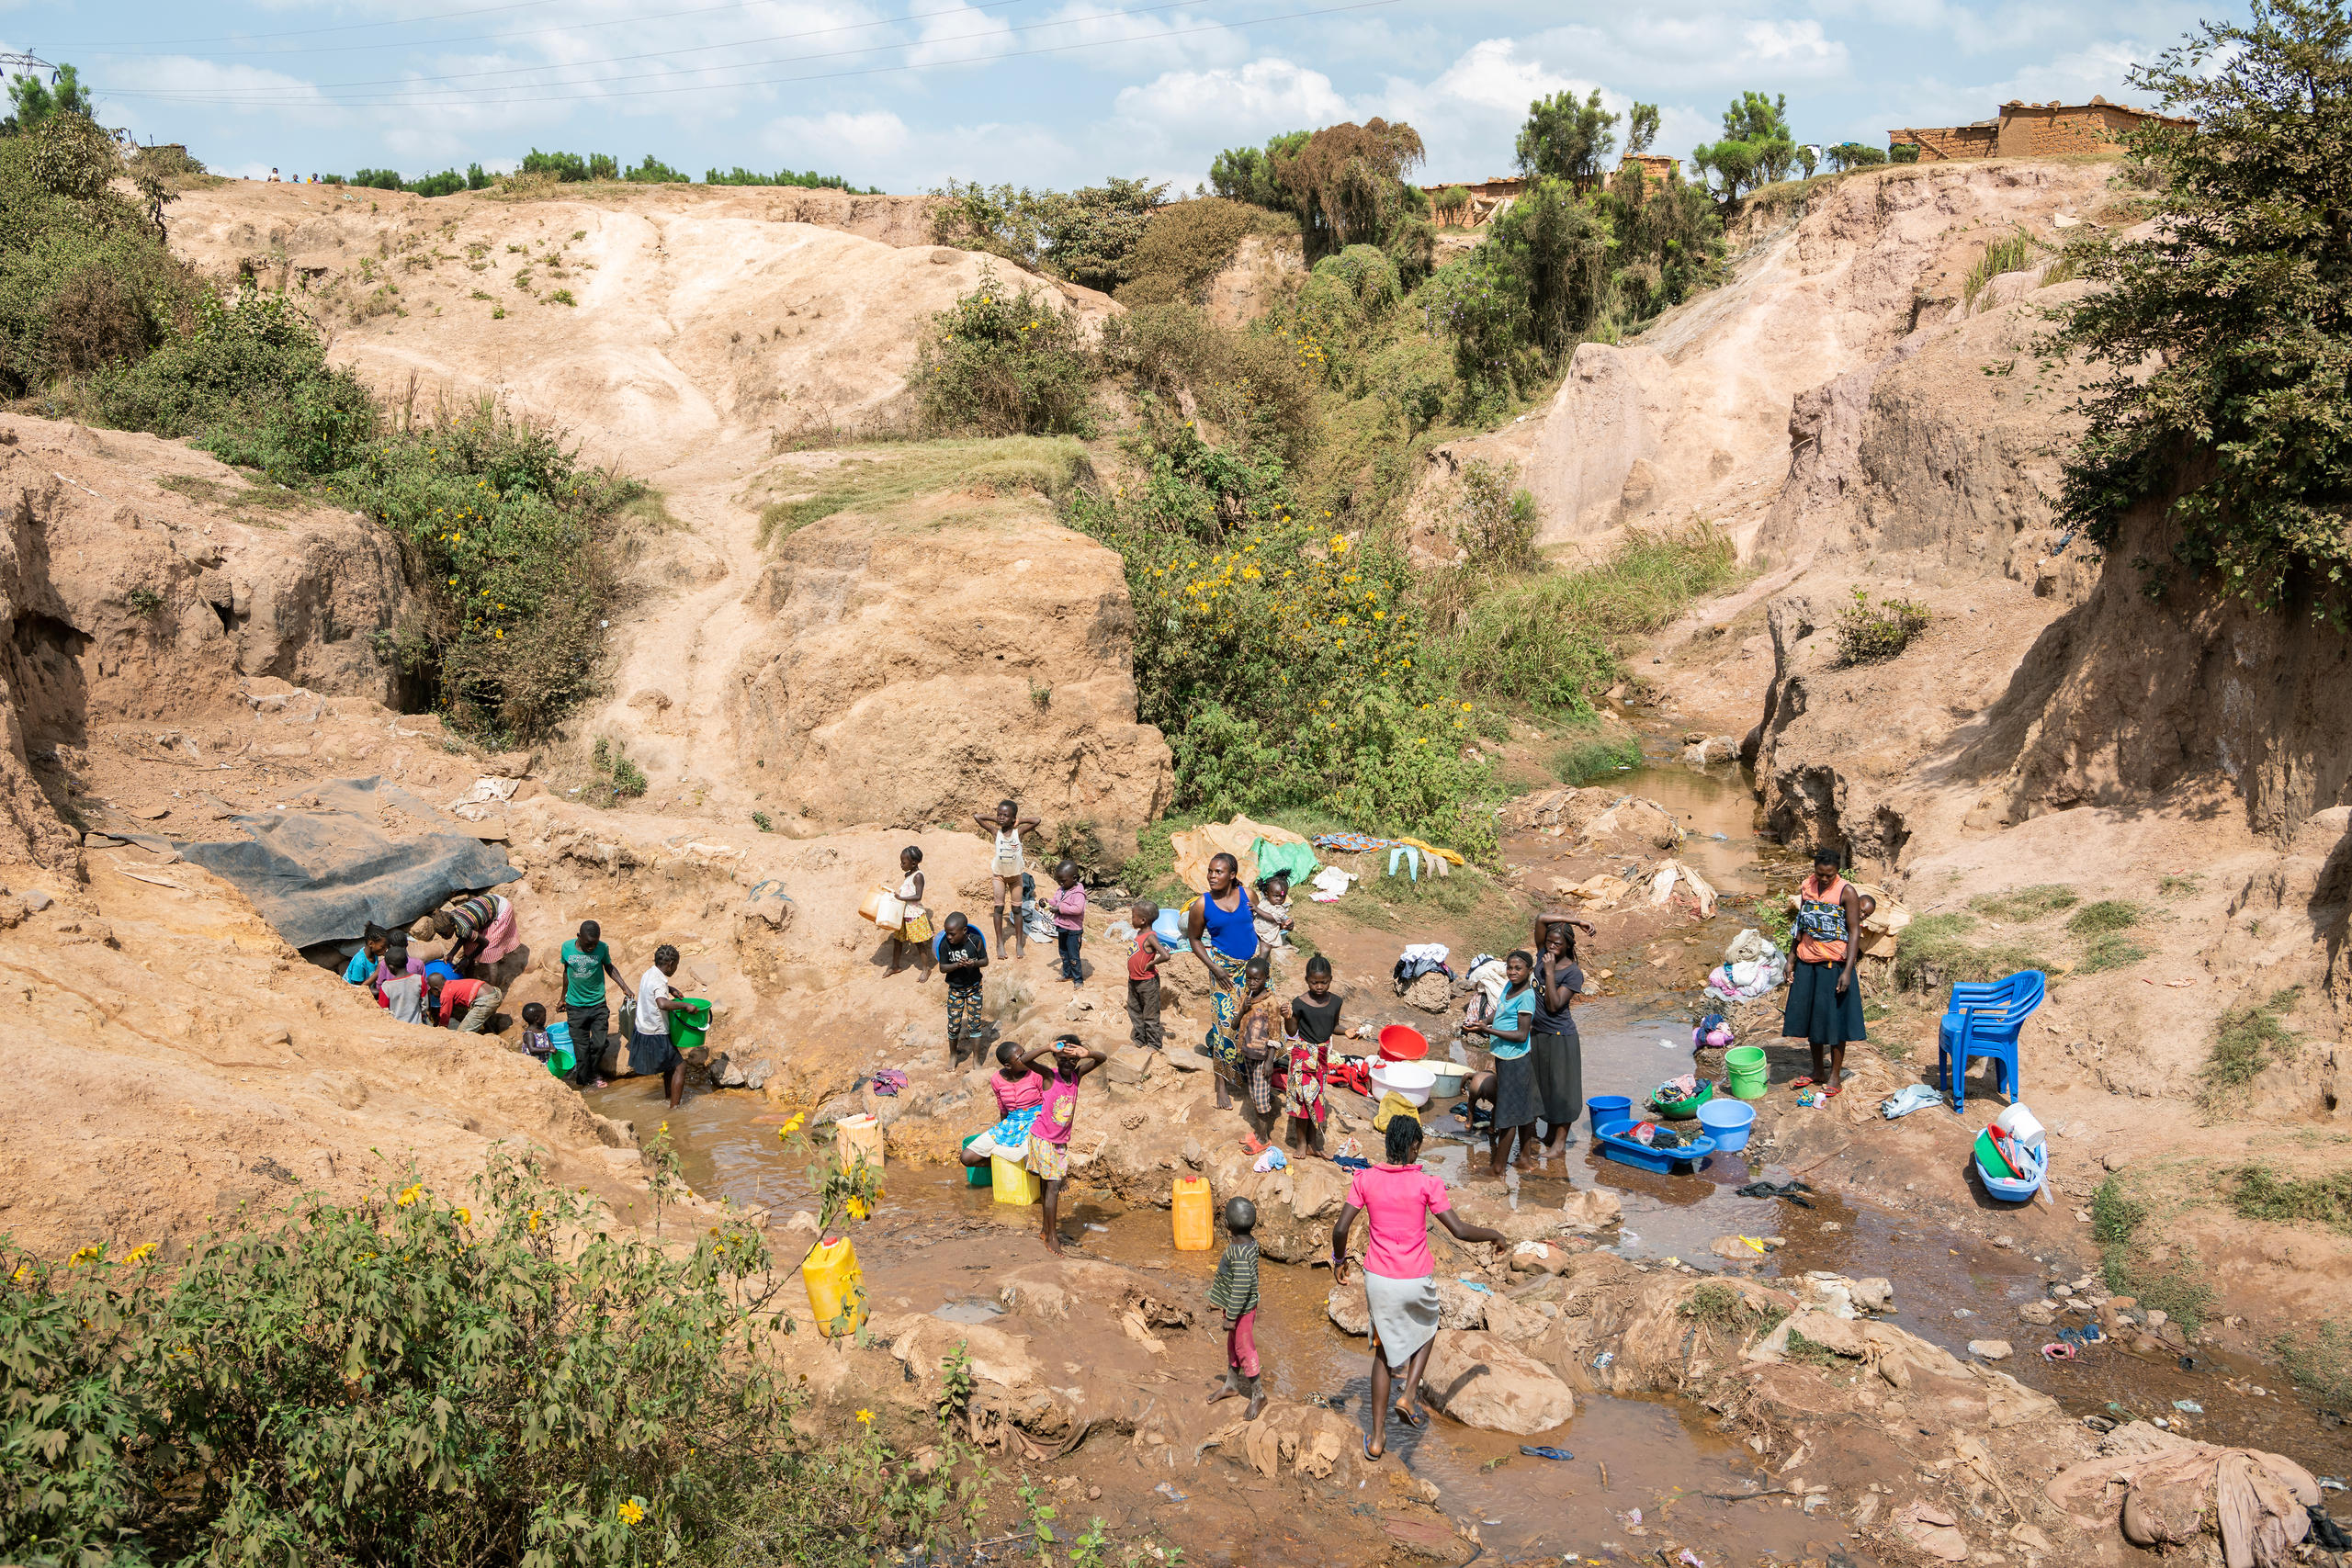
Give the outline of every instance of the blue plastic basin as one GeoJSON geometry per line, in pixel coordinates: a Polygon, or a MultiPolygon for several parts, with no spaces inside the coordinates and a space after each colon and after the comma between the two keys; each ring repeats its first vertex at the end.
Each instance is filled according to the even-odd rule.
{"type": "Polygon", "coordinates": [[[1750,1103],[1734,1099],[1716,1099],[1700,1107],[1696,1117],[1705,1134],[1713,1138],[1718,1152],[1732,1152],[1744,1149],[1749,1138],[1756,1110],[1750,1103]]]}

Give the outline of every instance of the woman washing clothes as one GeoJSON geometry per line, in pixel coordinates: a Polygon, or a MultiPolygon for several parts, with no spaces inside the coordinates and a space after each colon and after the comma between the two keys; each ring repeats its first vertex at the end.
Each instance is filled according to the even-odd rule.
{"type": "Polygon", "coordinates": [[[1231,1109],[1230,1088],[1241,1079],[1237,1027],[1243,1011],[1242,993],[1236,984],[1248,964],[1261,953],[1248,891],[1239,885],[1238,860],[1228,852],[1213,855],[1207,866],[1207,891],[1189,907],[1184,921],[1189,948],[1210,974],[1213,985],[1213,1021],[1205,1039],[1216,1065],[1216,1089],[1217,1109],[1231,1109]]]}
{"type": "Polygon", "coordinates": [[[1827,1098],[1841,1094],[1846,1043],[1867,1038],[1855,968],[1859,953],[1858,934],[1866,913],[1860,892],[1839,874],[1838,851],[1825,846],[1815,853],[1812,874],[1791,900],[1795,908],[1795,963],[1783,1022],[1783,1036],[1806,1040],[1812,1057],[1813,1076],[1793,1080],[1792,1088],[1820,1085],[1827,1098]]]}

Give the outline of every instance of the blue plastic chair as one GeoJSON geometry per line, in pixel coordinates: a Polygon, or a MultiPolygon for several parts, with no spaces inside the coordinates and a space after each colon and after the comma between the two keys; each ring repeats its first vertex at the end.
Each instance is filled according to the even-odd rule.
{"type": "Polygon", "coordinates": [[[1955,1113],[1964,1109],[1966,1065],[1970,1057],[1990,1057],[1997,1064],[1996,1085],[2012,1104],[2018,1102],[2019,1085],[2019,1039],[2024,1021],[2042,1004],[2047,978],[2041,971],[2024,971],[1992,984],[1955,982],[1939,1028],[1938,1088],[1948,1090],[1955,1113]]]}

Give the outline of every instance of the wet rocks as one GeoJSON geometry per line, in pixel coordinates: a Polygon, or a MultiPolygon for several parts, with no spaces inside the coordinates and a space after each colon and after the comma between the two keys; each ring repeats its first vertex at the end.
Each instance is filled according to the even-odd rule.
{"type": "Polygon", "coordinates": [[[2017,1315],[2022,1323],[2037,1325],[2047,1325],[2054,1323],[2058,1309],[2049,1301],[2037,1301],[2021,1303],[2018,1309],[2017,1315]]]}
{"type": "Polygon", "coordinates": [[[773,1057],[760,1057],[747,1061],[736,1054],[722,1052],[712,1055],[706,1071],[713,1088],[758,1089],[775,1073],[776,1066],[773,1057]]]}
{"type": "Polygon", "coordinates": [[[1545,1366],[1491,1334],[1475,1331],[1442,1331],[1437,1336],[1422,1381],[1422,1396],[1450,1417],[1477,1429],[1529,1436],[1547,1431],[1571,1419],[1575,1412],[1573,1391],[1545,1366]]]}
{"type": "Polygon", "coordinates": [[[2006,1340],[1971,1340],[1967,1347],[1970,1354],[1984,1361],[1995,1362],[2008,1359],[2014,1353],[2012,1344],[2006,1340]]]}

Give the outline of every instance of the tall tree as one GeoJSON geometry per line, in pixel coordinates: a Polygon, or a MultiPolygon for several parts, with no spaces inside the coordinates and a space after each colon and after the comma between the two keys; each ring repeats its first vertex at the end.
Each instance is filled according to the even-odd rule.
{"type": "Polygon", "coordinates": [[[1654,145],[1660,128],[1660,111],[1658,106],[1636,101],[1628,115],[1625,152],[1629,156],[1637,156],[1645,152],[1654,145]]]}
{"type": "Polygon", "coordinates": [[[1704,174],[1712,173],[1719,180],[1722,196],[1728,201],[1758,186],[1784,178],[1798,163],[1799,153],[1785,119],[1786,95],[1774,98],[1749,90],[1733,101],[1723,117],[1724,140],[1712,144],[1702,144],[1693,151],[1693,164],[1704,174]]]}
{"type": "Polygon", "coordinates": [[[1214,159],[1209,175],[1210,188],[1219,196],[1265,208],[1280,209],[1284,206],[1283,192],[1275,173],[1276,160],[1295,155],[1309,139],[1311,132],[1301,130],[1271,137],[1262,150],[1244,146],[1220,152],[1214,159]]]}
{"type": "Polygon", "coordinates": [[[1597,184],[1614,141],[1614,130],[1621,118],[1606,110],[1597,87],[1582,102],[1566,90],[1533,101],[1516,143],[1517,164],[1522,173],[1540,178],[1567,179],[1581,188],[1597,184]]]}
{"type": "Polygon", "coordinates": [[[1360,126],[1351,121],[1317,130],[1292,152],[1273,155],[1274,175],[1288,209],[1299,214],[1309,262],[1360,243],[1392,249],[1392,257],[1409,276],[1414,269],[1390,247],[1396,234],[1427,202],[1404,180],[1426,156],[1421,138],[1408,124],[1374,118],[1360,126]]]}
{"type": "Polygon", "coordinates": [[[21,74],[11,78],[6,87],[14,111],[0,127],[0,133],[9,134],[31,130],[59,112],[93,117],[96,105],[90,93],[79,83],[77,68],[69,63],[57,67],[55,85],[43,81],[38,74],[21,74]]]}
{"type": "Polygon", "coordinates": [[[2352,609],[2352,20],[2341,0],[2254,0],[2244,21],[2208,23],[2131,79],[2193,123],[2144,122],[2130,140],[2132,161],[2157,182],[2142,239],[2095,236],[2075,250],[2081,274],[2104,285],[2077,300],[2045,350],[2083,354],[2104,370],[2080,402],[2088,425],[2064,466],[2058,513],[2102,547],[2116,544],[2126,516],[2144,503],[2162,503],[2161,532],[2172,560],[2142,559],[2155,592],[2177,568],[2267,609],[2300,601],[2341,626],[2352,609]]]}

